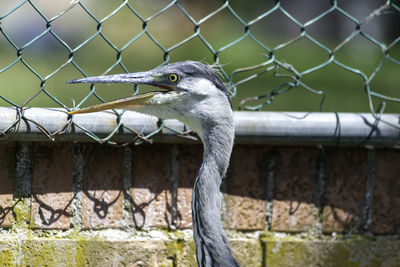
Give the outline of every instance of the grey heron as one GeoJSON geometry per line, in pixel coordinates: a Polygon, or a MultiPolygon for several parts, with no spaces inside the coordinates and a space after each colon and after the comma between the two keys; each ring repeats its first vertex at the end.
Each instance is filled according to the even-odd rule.
{"type": "Polygon", "coordinates": [[[66,83],[123,83],[146,84],[158,87],[160,90],[154,91],[81,109],[71,111],[70,114],[89,113],[114,108],[120,108],[132,110],[166,119],[177,119],[186,124],[198,134],[204,146],[203,160],[194,185],[192,196],[192,215],[194,239],[196,248],[196,258],[198,266],[240,266],[232,254],[228,239],[224,232],[221,220],[220,210],[221,202],[220,185],[228,167],[234,140],[234,128],[232,107],[227,89],[210,66],[195,61],[184,61],[162,66],[149,71],[143,72],[92,77],[72,80],[66,83]]]}

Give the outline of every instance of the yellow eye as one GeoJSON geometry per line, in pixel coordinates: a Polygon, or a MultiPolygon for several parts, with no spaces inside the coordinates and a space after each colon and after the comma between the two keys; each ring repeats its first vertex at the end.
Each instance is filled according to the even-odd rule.
{"type": "Polygon", "coordinates": [[[169,73],[168,80],[173,83],[177,82],[179,78],[177,74],[173,73],[171,73],[170,75],[169,73]]]}

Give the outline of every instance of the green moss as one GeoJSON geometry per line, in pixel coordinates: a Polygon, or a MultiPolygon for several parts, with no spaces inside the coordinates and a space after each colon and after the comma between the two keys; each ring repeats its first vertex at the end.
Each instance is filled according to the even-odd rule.
{"type": "MultiPolygon", "coordinates": [[[[60,260],[67,266],[89,266],[90,252],[92,248],[84,237],[76,231],[71,231],[71,233],[65,236],[57,236],[51,229],[46,231],[41,231],[40,236],[47,236],[44,238],[39,237],[34,231],[27,231],[26,239],[23,241],[22,246],[23,264],[33,266],[57,266],[60,260]]],[[[105,248],[101,247],[94,250],[101,251],[105,248]]],[[[93,242],[98,245],[102,242],[93,242]]],[[[93,240],[97,240],[97,237],[93,237],[93,240]]]]}
{"type": "Polygon", "coordinates": [[[163,231],[169,238],[169,240],[164,242],[167,252],[167,256],[175,261],[175,265],[182,266],[196,266],[195,251],[195,246],[194,242],[192,238],[188,239],[182,231],[170,231],[167,230],[163,231]]]}
{"type": "Polygon", "coordinates": [[[76,249],[75,260],[76,266],[89,266],[89,263],[87,255],[86,256],[88,249],[88,244],[86,240],[78,240],[77,243],[76,249]]]}
{"type": "Polygon", "coordinates": [[[14,213],[15,223],[13,223],[13,227],[26,228],[29,226],[30,218],[30,201],[27,199],[23,199],[16,201],[13,211],[14,213]]]}
{"type": "Polygon", "coordinates": [[[173,258],[176,259],[177,255],[182,253],[183,252],[184,244],[185,237],[183,233],[179,231],[164,231],[165,234],[169,237],[169,241],[164,242],[165,244],[168,255],[173,258]]]}
{"type": "Polygon", "coordinates": [[[193,240],[192,239],[188,240],[185,240],[181,239],[183,240],[179,240],[176,242],[176,246],[177,258],[178,266],[196,266],[195,249],[195,244],[193,240]]]}
{"type": "Polygon", "coordinates": [[[8,267],[15,266],[16,266],[15,261],[15,256],[13,252],[13,251],[4,249],[6,250],[0,250],[0,266],[8,267]]]}
{"type": "Polygon", "coordinates": [[[168,255],[170,255],[174,257],[175,258],[177,254],[177,249],[176,242],[174,242],[166,241],[165,244],[168,255]]]}
{"type": "Polygon", "coordinates": [[[400,262],[400,244],[399,240],[383,239],[372,240],[368,237],[358,236],[351,238],[335,240],[327,238],[324,240],[309,240],[306,238],[300,238],[296,235],[290,235],[276,236],[269,234],[263,234],[261,239],[263,243],[266,266],[291,266],[295,262],[297,266],[341,266],[345,267],[362,266],[391,266],[396,263],[400,262]]]}
{"type": "Polygon", "coordinates": [[[26,240],[22,248],[23,256],[23,264],[33,266],[37,266],[54,265],[58,261],[58,257],[55,257],[55,245],[57,244],[46,242],[41,242],[38,240],[26,240]]]}
{"type": "MultiPolygon", "coordinates": [[[[0,244],[0,266],[15,266],[17,257],[21,257],[21,266],[53,266],[61,263],[67,266],[111,266],[116,260],[122,266],[134,263],[140,266],[152,266],[156,261],[159,266],[195,266],[195,246],[192,238],[188,238],[182,231],[167,232],[169,239],[164,241],[152,238],[135,240],[130,239],[114,241],[99,237],[102,231],[81,231],[74,229],[64,232],[53,230],[34,230],[24,229],[17,234],[14,230],[3,233],[5,239],[0,244]]],[[[400,239],[393,237],[373,237],[357,236],[349,238],[334,238],[326,236],[320,239],[310,240],[306,234],[279,234],[268,232],[262,232],[258,237],[237,233],[231,242],[234,253],[243,266],[293,266],[294,262],[298,266],[342,266],[346,267],[361,266],[395,266],[400,260],[400,239]]]]}
{"type": "Polygon", "coordinates": [[[184,249],[185,243],[183,239],[182,240],[178,240],[175,242],[176,246],[175,244],[176,249],[176,253],[182,253],[184,249]]]}

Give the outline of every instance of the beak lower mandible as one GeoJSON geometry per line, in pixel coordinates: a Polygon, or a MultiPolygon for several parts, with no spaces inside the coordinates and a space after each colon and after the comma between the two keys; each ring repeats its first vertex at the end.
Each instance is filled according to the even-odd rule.
{"type": "Polygon", "coordinates": [[[160,92],[149,92],[131,97],[116,100],[96,105],[91,106],[89,107],[71,111],[67,113],[71,115],[75,114],[88,113],[89,113],[101,111],[111,109],[115,109],[119,108],[124,109],[131,108],[148,104],[151,99],[157,94],[160,92]]]}

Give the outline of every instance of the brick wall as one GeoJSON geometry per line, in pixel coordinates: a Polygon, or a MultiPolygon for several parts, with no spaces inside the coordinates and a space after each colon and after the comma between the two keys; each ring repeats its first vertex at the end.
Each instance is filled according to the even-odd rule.
{"type": "MultiPolygon", "coordinates": [[[[45,263],[51,266],[114,266],[126,265],[139,266],[194,266],[194,247],[191,235],[191,191],[202,156],[202,145],[153,144],[129,147],[119,147],[89,143],[10,142],[0,144],[0,262],[5,265],[39,266],[45,263]]],[[[301,266],[400,266],[400,150],[391,148],[299,147],[256,145],[236,145],[232,155],[230,168],[221,188],[224,193],[222,217],[236,255],[244,266],[301,266]]]]}

